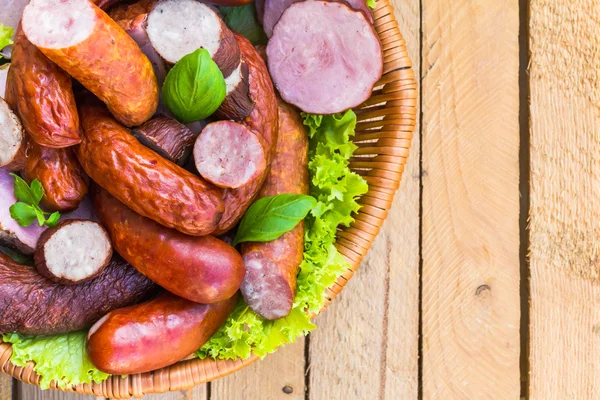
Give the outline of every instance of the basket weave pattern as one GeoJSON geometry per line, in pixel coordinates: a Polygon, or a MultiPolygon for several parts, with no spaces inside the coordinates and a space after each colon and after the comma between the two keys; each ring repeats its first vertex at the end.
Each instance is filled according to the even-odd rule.
{"type": "MultiPolygon", "coordinates": [[[[357,269],[378,233],[392,204],[394,195],[399,186],[407,159],[416,122],[417,98],[417,85],[405,42],[401,34],[389,0],[377,0],[377,7],[373,12],[376,30],[380,38],[384,55],[383,76],[376,86],[371,98],[355,110],[358,120],[354,142],[358,147],[350,164],[351,169],[363,176],[369,185],[369,192],[360,199],[361,209],[351,227],[339,230],[336,244],[339,251],[352,265],[326,293],[328,305],[342,289],[357,269]]],[[[235,372],[256,361],[257,356],[244,360],[228,360],[196,359],[180,362],[172,366],[148,373],[131,375],[124,378],[112,377],[100,384],[83,384],[66,388],[66,391],[113,398],[141,397],[145,394],[184,390],[235,372]]],[[[9,361],[12,353],[10,344],[0,343],[0,370],[24,382],[39,385],[41,377],[33,371],[33,363],[18,368],[9,361]]],[[[57,389],[53,382],[51,387],[57,389]]]]}

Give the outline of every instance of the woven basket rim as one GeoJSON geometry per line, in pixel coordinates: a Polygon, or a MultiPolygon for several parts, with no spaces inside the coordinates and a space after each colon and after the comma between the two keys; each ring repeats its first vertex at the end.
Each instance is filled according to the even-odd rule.
{"type": "MultiPolygon", "coordinates": [[[[357,120],[356,136],[353,141],[358,147],[349,167],[364,177],[369,185],[369,192],[360,199],[361,209],[355,217],[356,221],[348,228],[339,230],[336,245],[339,251],[349,262],[351,266],[326,293],[326,302],[322,310],[326,308],[351,278],[369,249],[383,224],[400,183],[409,152],[416,123],[417,103],[417,85],[405,42],[399,29],[390,0],[377,0],[377,7],[372,12],[375,21],[374,25],[381,42],[384,55],[383,75],[372,95],[364,104],[356,108],[357,120]]],[[[244,360],[231,360],[193,359],[180,362],[172,366],[148,373],[119,377],[112,377],[101,383],[75,385],[62,389],[52,383],[51,388],[65,391],[119,399],[143,396],[149,394],[190,389],[195,386],[233,373],[256,361],[259,357],[253,356],[244,360]]],[[[17,367],[10,362],[12,351],[10,344],[0,342],[0,371],[27,383],[39,385],[41,377],[33,371],[33,362],[28,363],[25,367],[17,367]]]]}

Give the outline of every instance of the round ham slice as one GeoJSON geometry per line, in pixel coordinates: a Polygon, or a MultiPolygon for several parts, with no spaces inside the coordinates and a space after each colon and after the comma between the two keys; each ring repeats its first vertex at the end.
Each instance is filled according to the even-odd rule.
{"type": "Polygon", "coordinates": [[[260,138],[246,126],[235,122],[227,121],[219,121],[207,125],[196,140],[193,153],[196,167],[202,177],[217,186],[225,188],[239,188],[252,181],[266,170],[266,155],[260,138]]]}
{"type": "Polygon", "coordinates": [[[375,30],[361,11],[356,11],[341,3],[321,1],[307,1],[293,4],[284,13],[275,27],[273,35],[267,46],[268,66],[274,83],[283,99],[308,113],[323,114],[339,113],[359,105],[370,97],[375,83],[381,78],[383,65],[382,49],[375,30]]]}

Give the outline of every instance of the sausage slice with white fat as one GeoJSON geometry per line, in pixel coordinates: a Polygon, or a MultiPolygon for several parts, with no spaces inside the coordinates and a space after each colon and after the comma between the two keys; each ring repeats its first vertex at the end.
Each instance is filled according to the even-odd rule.
{"type": "Polygon", "coordinates": [[[244,125],[229,121],[219,121],[207,125],[197,139],[194,148],[194,156],[196,168],[203,178],[217,186],[225,188],[239,188],[250,182],[265,171],[267,165],[265,152],[260,137],[244,125]]]}
{"type": "Polygon", "coordinates": [[[308,113],[321,114],[331,114],[341,112],[359,105],[370,97],[374,86],[381,77],[383,66],[382,49],[376,32],[365,16],[363,12],[353,10],[344,3],[321,1],[307,1],[293,4],[282,15],[267,46],[268,64],[273,81],[283,99],[308,113]]]}
{"type": "Polygon", "coordinates": [[[4,167],[8,169],[17,169],[22,166],[22,161],[25,146],[24,143],[25,139],[22,126],[18,118],[4,100],[0,97],[0,167],[4,167]],[[14,164],[15,168],[11,168],[14,164]]]}
{"type": "Polygon", "coordinates": [[[34,259],[38,272],[43,276],[57,283],[64,284],[75,284],[90,280],[99,275],[110,262],[112,255],[112,246],[108,234],[101,225],[94,221],[75,219],[61,221],[56,227],[48,229],[41,236],[34,255],[34,259]]]}
{"type": "Polygon", "coordinates": [[[218,15],[207,5],[194,0],[161,0],[148,15],[147,33],[153,46],[167,62],[174,64],[184,56],[200,48],[205,48],[219,67],[224,77],[228,77],[238,66],[240,62],[240,51],[233,34],[218,15]]]}
{"type": "Polygon", "coordinates": [[[250,114],[254,107],[254,102],[251,100],[249,92],[249,71],[247,65],[242,61],[236,70],[230,76],[225,79],[226,87],[226,97],[213,116],[219,119],[227,119],[235,121],[242,121],[250,114]]]}

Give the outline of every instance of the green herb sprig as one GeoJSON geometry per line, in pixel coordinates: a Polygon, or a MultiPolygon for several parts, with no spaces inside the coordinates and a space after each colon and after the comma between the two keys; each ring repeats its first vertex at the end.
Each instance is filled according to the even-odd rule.
{"type": "Polygon", "coordinates": [[[11,217],[17,221],[20,226],[28,227],[36,218],[40,226],[45,225],[49,227],[56,226],[61,216],[59,212],[50,213],[44,211],[40,208],[39,204],[44,195],[44,190],[40,181],[35,178],[30,185],[16,174],[10,173],[14,178],[14,195],[19,201],[12,205],[9,210],[11,217]]]}

